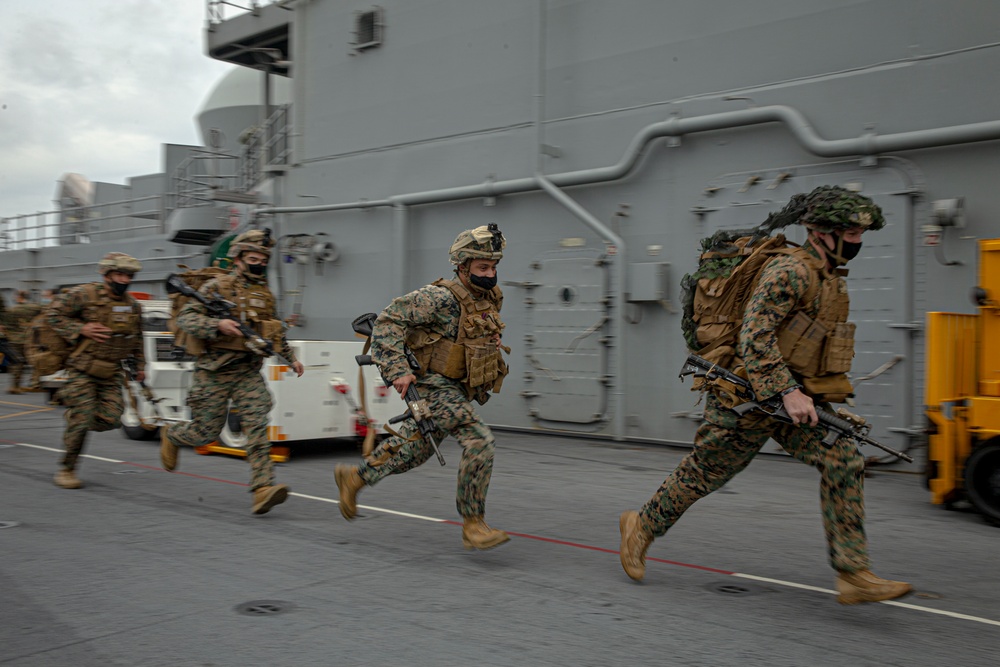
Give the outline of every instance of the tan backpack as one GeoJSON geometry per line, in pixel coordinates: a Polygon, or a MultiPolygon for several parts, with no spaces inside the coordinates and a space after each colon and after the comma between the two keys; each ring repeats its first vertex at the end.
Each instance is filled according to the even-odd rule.
{"type": "MultiPolygon", "coordinates": [[[[796,244],[787,241],[784,235],[768,236],[743,232],[721,232],[702,241],[703,252],[700,256],[698,269],[681,280],[683,307],[682,328],[690,351],[727,369],[735,371],[733,365],[737,355],[738,339],[746,305],[756,286],[762,269],[778,254],[794,255],[811,266],[810,256],[796,244]]],[[[810,272],[811,281],[803,301],[808,304],[816,297],[820,286],[814,272],[810,272]]]]}
{"type": "MultiPolygon", "coordinates": [[[[191,335],[177,327],[176,320],[182,309],[192,298],[179,293],[174,293],[169,295],[171,302],[171,311],[167,326],[169,331],[174,334],[174,347],[181,348],[188,354],[196,356],[204,353],[206,349],[204,341],[191,335]]],[[[186,284],[196,291],[209,281],[230,274],[230,270],[217,267],[209,267],[198,269],[192,269],[183,265],[177,265],[183,269],[188,269],[183,273],[175,274],[186,284]]]]}
{"type": "MultiPolygon", "coordinates": [[[[86,339],[76,345],[70,344],[49,325],[47,319],[47,312],[43,311],[32,319],[27,327],[24,348],[26,358],[39,377],[51,375],[65,368],[67,361],[72,354],[81,354],[90,343],[90,339],[86,339]]],[[[93,284],[86,285],[88,301],[93,302],[97,301],[100,297],[97,286],[93,284]]]]}

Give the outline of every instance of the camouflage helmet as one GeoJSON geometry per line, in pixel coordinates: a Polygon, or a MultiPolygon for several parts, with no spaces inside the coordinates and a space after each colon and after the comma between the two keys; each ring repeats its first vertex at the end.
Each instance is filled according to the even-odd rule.
{"type": "Polygon", "coordinates": [[[269,257],[274,243],[271,237],[271,231],[268,227],[262,230],[250,230],[239,235],[233,240],[229,247],[228,253],[228,257],[235,259],[239,257],[243,252],[257,252],[269,257]]]}
{"type": "Polygon", "coordinates": [[[489,224],[461,232],[450,248],[449,255],[451,263],[455,265],[462,265],[466,260],[475,259],[500,260],[503,255],[502,251],[506,244],[505,238],[494,222],[489,224]]]}
{"type": "Polygon", "coordinates": [[[131,275],[141,271],[142,267],[140,262],[133,257],[125,253],[119,252],[109,252],[98,263],[98,271],[100,275],[105,275],[112,271],[116,271],[131,275]]]}
{"type": "Polygon", "coordinates": [[[881,229],[886,224],[881,209],[868,197],[838,186],[822,186],[814,189],[805,198],[805,210],[799,219],[800,223],[816,231],[827,233],[861,227],[864,231],[881,229]]]}

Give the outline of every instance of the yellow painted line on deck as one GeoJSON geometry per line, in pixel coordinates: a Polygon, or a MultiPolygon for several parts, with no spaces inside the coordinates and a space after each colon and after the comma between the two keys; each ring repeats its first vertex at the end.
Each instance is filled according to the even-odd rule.
{"type": "MultiPolygon", "coordinates": [[[[42,407],[1,416],[0,419],[4,419],[36,413],[52,411],[54,407],[42,407]]],[[[0,404],[7,405],[15,405],[28,407],[31,404],[21,404],[4,402],[0,401],[0,404]]]]}

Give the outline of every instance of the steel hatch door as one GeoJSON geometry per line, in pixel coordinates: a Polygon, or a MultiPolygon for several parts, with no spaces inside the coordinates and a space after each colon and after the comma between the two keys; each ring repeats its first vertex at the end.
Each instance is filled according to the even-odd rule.
{"type": "Polygon", "coordinates": [[[562,429],[569,424],[598,424],[607,420],[608,386],[606,371],[608,364],[608,326],[610,321],[609,266],[598,250],[578,250],[569,255],[560,253],[545,257],[532,264],[531,290],[527,300],[527,332],[525,343],[525,393],[530,415],[540,422],[557,422],[562,429]]]}

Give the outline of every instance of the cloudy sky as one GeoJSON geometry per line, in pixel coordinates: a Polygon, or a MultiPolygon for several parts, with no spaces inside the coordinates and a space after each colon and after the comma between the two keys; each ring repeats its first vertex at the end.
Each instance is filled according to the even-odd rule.
{"type": "Polygon", "coordinates": [[[160,143],[201,144],[194,117],[214,85],[231,66],[211,60],[203,54],[206,0],[0,0],[0,217],[52,210],[58,180],[67,172],[78,172],[92,181],[123,183],[127,177],[160,171],[160,143]]]}

